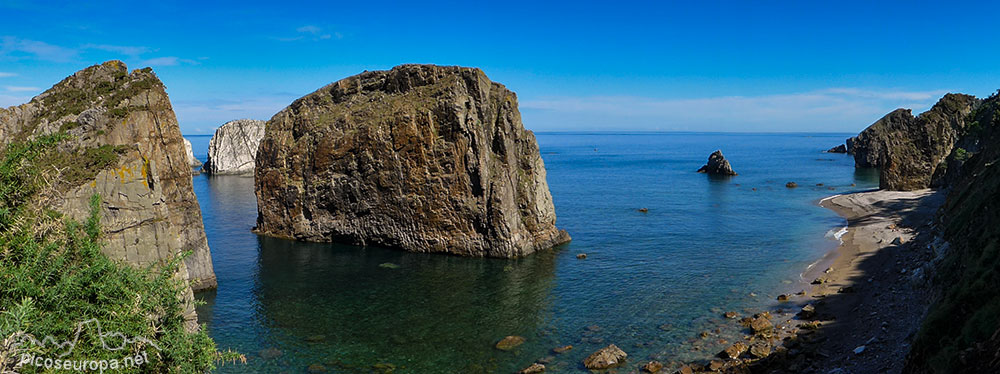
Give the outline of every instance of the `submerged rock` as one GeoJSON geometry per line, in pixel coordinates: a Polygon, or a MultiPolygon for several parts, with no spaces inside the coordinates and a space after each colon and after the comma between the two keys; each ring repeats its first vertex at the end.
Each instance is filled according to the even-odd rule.
{"type": "Polygon", "coordinates": [[[650,361],[643,365],[642,370],[648,373],[658,373],[664,366],[663,364],[657,361],[650,361]]]}
{"type": "Polygon", "coordinates": [[[596,370],[601,370],[616,367],[622,364],[627,357],[626,353],[613,344],[610,345],[595,352],[586,358],[583,363],[587,369],[596,370]]]}
{"type": "Polygon", "coordinates": [[[507,351],[511,350],[523,344],[527,340],[523,337],[519,336],[507,336],[496,343],[495,348],[500,350],[507,351]]]}
{"type": "Polygon", "coordinates": [[[212,174],[253,174],[255,166],[255,160],[258,146],[265,131],[266,121],[246,119],[240,119],[227,122],[218,128],[210,141],[209,146],[208,158],[203,168],[204,172],[212,174]]]}
{"type": "MultiPolygon", "coordinates": [[[[183,251],[192,251],[178,270],[177,277],[189,280],[191,288],[185,287],[181,298],[192,301],[191,289],[213,288],[216,283],[199,205],[192,188],[191,172],[182,135],[163,84],[149,68],[131,71],[121,61],[110,61],[82,70],[63,80],[25,104],[0,110],[0,145],[35,139],[43,135],[64,132],[70,137],[53,146],[60,157],[36,160],[44,173],[57,173],[49,175],[50,186],[37,195],[37,205],[52,209],[78,221],[84,221],[90,214],[90,198],[95,194],[102,196],[99,210],[102,226],[102,252],[110,258],[140,267],[172,260],[183,251]]],[[[193,304],[186,303],[185,312],[189,330],[197,327],[193,304]]]]}
{"type": "Polygon", "coordinates": [[[570,241],[567,232],[555,228],[556,217],[543,162],[533,133],[523,128],[515,94],[499,83],[491,82],[480,69],[426,65],[402,65],[387,71],[370,71],[338,81],[296,101],[269,120],[256,160],[255,186],[258,203],[257,233],[309,241],[332,241],[358,245],[375,245],[417,252],[445,253],[481,257],[520,257],[570,241]]]}
{"type": "Polygon", "coordinates": [[[729,162],[725,158],[720,150],[717,150],[711,154],[706,165],[705,165],[698,170],[699,173],[705,173],[715,175],[735,176],[737,173],[733,171],[729,162]]]}

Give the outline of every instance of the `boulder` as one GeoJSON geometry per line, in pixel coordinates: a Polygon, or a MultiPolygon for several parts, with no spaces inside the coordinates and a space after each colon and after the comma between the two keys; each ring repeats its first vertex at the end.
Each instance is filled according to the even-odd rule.
{"type": "Polygon", "coordinates": [[[718,354],[719,358],[732,359],[736,359],[741,355],[748,350],[748,346],[742,342],[736,342],[728,347],[718,354]]]}
{"type": "Polygon", "coordinates": [[[909,109],[898,109],[886,115],[868,127],[857,136],[848,140],[848,147],[854,154],[856,167],[871,167],[880,168],[880,188],[892,190],[913,190],[929,187],[936,170],[951,153],[954,146],[964,132],[968,116],[980,102],[974,96],[960,94],[947,94],[929,110],[914,117],[909,109]]]}
{"type": "Polygon", "coordinates": [[[239,174],[249,175],[254,173],[256,153],[260,141],[264,134],[266,122],[260,120],[240,119],[227,122],[218,128],[210,141],[209,146],[208,158],[202,170],[207,173],[214,174],[239,174]]]}
{"type": "Polygon", "coordinates": [[[194,156],[192,146],[190,142],[185,138],[183,140],[186,154],[186,158],[190,166],[195,167],[199,167],[203,164],[194,156]]]}
{"type": "Polygon", "coordinates": [[[567,346],[562,346],[554,348],[553,347],[553,352],[560,354],[567,352],[573,349],[573,345],[565,345],[567,346]]]}
{"type": "Polygon", "coordinates": [[[735,176],[737,173],[733,171],[729,162],[724,156],[720,150],[715,150],[709,157],[707,164],[702,167],[697,171],[700,173],[705,173],[713,175],[735,176]]]}
{"type": "Polygon", "coordinates": [[[642,366],[643,371],[647,372],[648,373],[657,373],[661,371],[664,365],[661,363],[657,361],[650,361],[648,362],[642,366]]]}
{"type": "Polygon", "coordinates": [[[518,374],[534,374],[543,373],[545,370],[545,366],[539,363],[533,363],[533,364],[524,369],[518,371],[518,374]]]}
{"type": "Polygon", "coordinates": [[[570,241],[567,233],[555,227],[556,217],[543,162],[533,133],[523,128],[515,94],[499,83],[491,82],[480,69],[426,65],[402,65],[387,71],[370,71],[338,81],[300,99],[274,116],[267,124],[256,161],[255,186],[258,203],[257,233],[266,235],[312,241],[381,246],[418,252],[506,258],[523,256],[570,241]]]}
{"type": "Polygon", "coordinates": [[[595,352],[586,358],[583,363],[587,369],[596,370],[601,370],[616,367],[624,363],[624,361],[627,357],[626,353],[613,344],[610,345],[595,352]]]}
{"type": "MultiPolygon", "coordinates": [[[[199,206],[192,187],[191,168],[188,162],[183,138],[163,84],[150,68],[131,71],[121,61],[110,61],[81,70],[24,104],[0,110],[0,146],[63,131],[70,137],[54,146],[61,157],[38,161],[51,185],[39,194],[37,204],[54,210],[81,222],[90,215],[89,200],[95,193],[101,196],[102,250],[108,257],[140,267],[171,260],[184,251],[192,251],[178,270],[177,276],[181,282],[189,281],[181,296],[186,301],[192,300],[191,289],[215,288],[216,282],[199,206]]],[[[193,304],[186,303],[185,316],[189,330],[197,328],[193,304]]]]}

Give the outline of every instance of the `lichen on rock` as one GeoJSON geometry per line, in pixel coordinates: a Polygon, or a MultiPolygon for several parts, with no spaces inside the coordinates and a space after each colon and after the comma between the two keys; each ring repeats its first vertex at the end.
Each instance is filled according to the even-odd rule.
{"type": "Polygon", "coordinates": [[[255,176],[258,210],[257,233],[309,241],[331,241],[362,245],[376,245],[414,251],[490,257],[519,257],[569,241],[568,235],[555,227],[556,215],[534,133],[523,128],[515,94],[499,83],[491,82],[480,69],[423,65],[402,65],[387,71],[370,71],[341,80],[297,100],[269,120],[257,154],[255,176]]]}

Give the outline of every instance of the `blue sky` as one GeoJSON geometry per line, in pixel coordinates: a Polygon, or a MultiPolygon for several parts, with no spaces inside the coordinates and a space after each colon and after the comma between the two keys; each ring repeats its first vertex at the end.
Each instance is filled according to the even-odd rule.
{"type": "Polygon", "coordinates": [[[208,134],[226,120],[241,118],[267,119],[295,99],[331,82],[367,70],[385,69],[404,63],[476,66],[518,94],[525,126],[536,131],[595,130],[857,132],[897,106],[925,110],[947,91],[986,96],[1000,88],[1000,44],[995,40],[999,6],[975,3],[762,1],[755,4],[728,2],[571,2],[540,4],[536,2],[349,2],[339,3],[247,2],[68,2],[0,1],[0,107],[21,104],[77,70],[110,59],[124,60],[132,69],[151,65],[166,85],[184,134],[208,134]]]}

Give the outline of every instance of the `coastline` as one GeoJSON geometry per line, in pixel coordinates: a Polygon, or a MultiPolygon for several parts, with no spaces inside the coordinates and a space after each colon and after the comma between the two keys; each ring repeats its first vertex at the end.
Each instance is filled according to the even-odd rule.
{"type": "Polygon", "coordinates": [[[881,190],[835,195],[820,200],[819,205],[831,210],[847,220],[846,232],[840,237],[841,244],[802,274],[809,284],[806,294],[788,295],[788,301],[777,304],[783,309],[797,311],[809,304],[816,309],[812,316],[784,316],[778,324],[786,329],[783,354],[770,357],[762,363],[768,372],[900,373],[912,339],[919,328],[931,297],[926,275],[933,253],[926,249],[935,236],[932,220],[945,197],[945,192],[925,189],[905,192],[881,190]]]}

